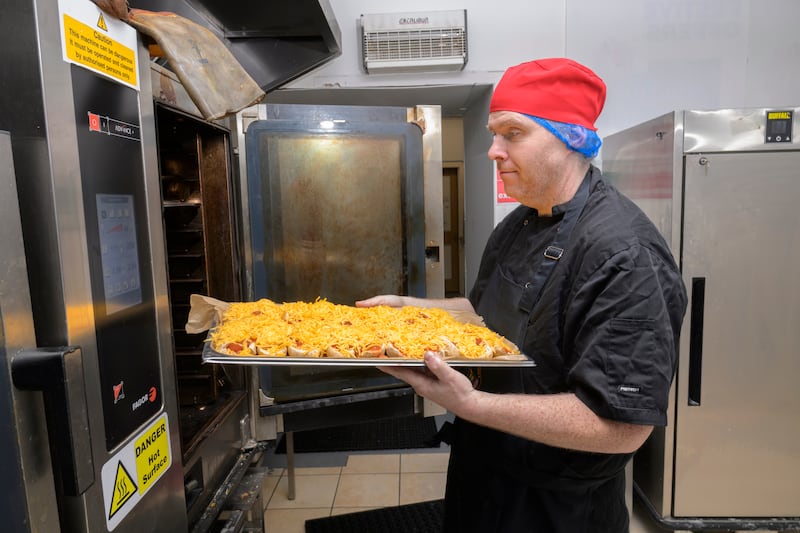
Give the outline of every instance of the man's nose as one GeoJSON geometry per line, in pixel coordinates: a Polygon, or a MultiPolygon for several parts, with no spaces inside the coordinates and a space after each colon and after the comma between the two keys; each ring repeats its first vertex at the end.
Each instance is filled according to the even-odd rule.
{"type": "Polygon", "coordinates": [[[499,136],[495,136],[489,149],[487,154],[490,160],[501,160],[506,158],[507,154],[504,146],[502,141],[502,137],[499,136]]]}

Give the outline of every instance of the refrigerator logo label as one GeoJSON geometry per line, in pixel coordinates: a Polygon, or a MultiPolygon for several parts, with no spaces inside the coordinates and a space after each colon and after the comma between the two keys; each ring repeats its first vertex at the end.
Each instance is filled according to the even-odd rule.
{"type": "Polygon", "coordinates": [[[782,111],[784,112],[769,112],[768,115],[768,119],[770,120],[785,119],[791,119],[791,113],[786,111],[782,111]]]}
{"type": "Polygon", "coordinates": [[[163,413],[142,431],[131,439],[107,462],[103,465],[101,475],[104,501],[107,512],[107,530],[112,531],[138,503],[142,498],[168,470],[172,464],[172,453],[168,417],[163,413]]]}

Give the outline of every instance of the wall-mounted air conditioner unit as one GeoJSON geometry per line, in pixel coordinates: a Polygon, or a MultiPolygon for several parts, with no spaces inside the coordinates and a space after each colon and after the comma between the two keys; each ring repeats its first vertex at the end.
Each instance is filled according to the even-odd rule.
{"type": "Polygon", "coordinates": [[[369,74],[444,71],[462,71],[467,61],[466,10],[450,10],[438,11],[374,14],[366,14],[360,16],[361,52],[364,71],[369,74]]]}

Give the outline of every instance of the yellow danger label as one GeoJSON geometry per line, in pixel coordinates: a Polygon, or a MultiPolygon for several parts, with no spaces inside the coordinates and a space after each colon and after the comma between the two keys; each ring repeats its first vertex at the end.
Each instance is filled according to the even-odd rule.
{"type": "Polygon", "coordinates": [[[137,493],[137,487],[133,479],[124,467],[123,463],[119,461],[114,482],[114,490],[109,511],[109,519],[113,517],[123,506],[127,502],[137,493]]]}
{"type": "Polygon", "coordinates": [[[111,532],[135,509],[146,493],[152,489],[158,491],[158,481],[167,474],[172,465],[171,452],[172,440],[176,436],[170,434],[170,427],[167,412],[162,412],[158,417],[133,436],[111,457],[102,465],[101,474],[104,506],[108,513],[106,520],[107,531],[111,532]]]}
{"type": "MultiPolygon", "coordinates": [[[[118,80],[131,85],[135,85],[137,76],[135,55],[134,50],[64,13],[63,18],[65,52],[68,59],[93,70],[98,71],[118,80]]],[[[101,14],[98,23],[98,28],[105,29],[106,23],[101,14]]]]}
{"type": "Polygon", "coordinates": [[[169,467],[171,463],[169,440],[169,435],[166,424],[163,418],[152,426],[139,437],[134,443],[136,468],[140,489],[143,492],[163,474],[169,467]]]}

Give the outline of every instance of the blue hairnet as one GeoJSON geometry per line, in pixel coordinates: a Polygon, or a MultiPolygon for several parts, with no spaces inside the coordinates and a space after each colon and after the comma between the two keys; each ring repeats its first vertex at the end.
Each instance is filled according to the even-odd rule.
{"type": "Polygon", "coordinates": [[[574,151],[578,152],[588,158],[592,158],[597,155],[602,144],[600,137],[593,131],[580,125],[565,123],[544,119],[530,115],[525,115],[549,131],[565,144],[569,148],[574,151]]]}

